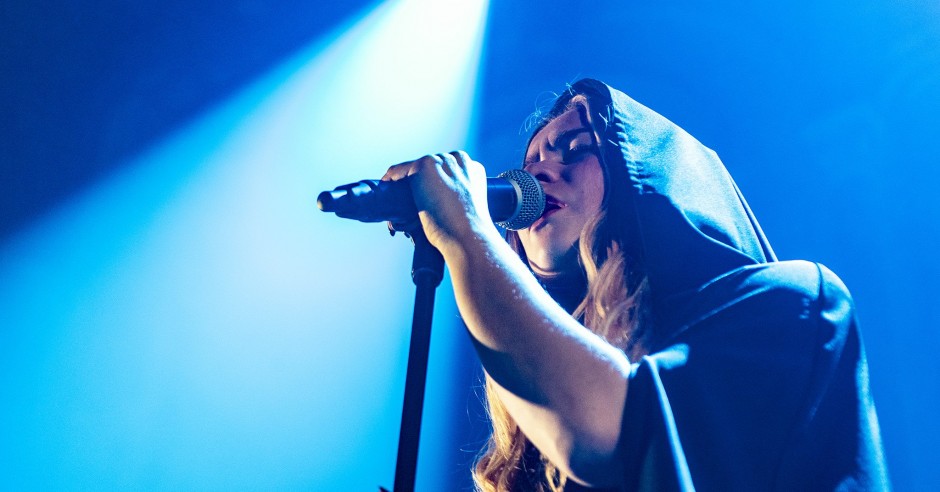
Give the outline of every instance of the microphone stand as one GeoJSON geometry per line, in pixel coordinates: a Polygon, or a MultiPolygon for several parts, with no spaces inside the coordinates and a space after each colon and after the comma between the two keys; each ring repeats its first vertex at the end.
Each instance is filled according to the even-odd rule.
{"type": "MultiPolygon", "coordinates": [[[[416,286],[413,320],[406,376],[404,399],[393,492],[414,492],[419,440],[424,399],[434,301],[436,290],[443,278],[444,260],[439,251],[428,242],[420,223],[404,232],[412,240],[415,247],[412,269],[412,279],[416,286]]],[[[384,487],[380,487],[380,492],[389,492],[384,487]]]]}
{"type": "MultiPolygon", "coordinates": [[[[368,222],[389,221],[390,232],[402,231],[413,240],[415,248],[412,271],[412,278],[416,286],[414,312],[394,487],[394,492],[413,492],[424,397],[435,291],[443,278],[444,261],[440,252],[429,243],[420,224],[410,188],[404,180],[393,182],[377,180],[364,180],[319,193],[317,200],[318,209],[335,213],[339,217],[368,222]],[[397,219],[405,224],[394,223],[397,219]]],[[[522,170],[511,170],[500,174],[498,178],[488,178],[487,191],[491,216],[500,218],[496,224],[509,229],[527,227],[544,213],[545,205],[545,194],[537,178],[522,170]]],[[[380,487],[380,492],[389,492],[384,487],[380,487]]]]}

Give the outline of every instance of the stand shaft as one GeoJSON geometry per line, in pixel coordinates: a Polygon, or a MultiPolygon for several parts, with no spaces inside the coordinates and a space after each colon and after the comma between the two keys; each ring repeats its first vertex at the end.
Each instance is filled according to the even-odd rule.
{"type": "Polygon", "coordinates": [[[415,244],[412,274],[416,289],[413,320],[406,379],[404,400],[393,492],[414,492],[419,441],[424,400],[434,302],[436,290],[443,276],[444,261],[439,251],[429,244],[423,232],[411,233],[415,244]]]}

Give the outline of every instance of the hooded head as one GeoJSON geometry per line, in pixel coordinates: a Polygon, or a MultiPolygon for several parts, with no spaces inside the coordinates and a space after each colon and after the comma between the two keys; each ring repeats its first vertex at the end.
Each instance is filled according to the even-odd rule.
{"type": "MultiPolygon", "coordinates": [[[[633,358],[661,349],[682,327],[687,315],[703,307],[687,302],[699,287],[729,271],[752,264],[776,260],[748,206],[715,153],[663,117],[599,81],[586,79],[573,84],[558,100],[534,132],[527,149],[525,167],[544,183],[550,206],[546,215],[527,230],[509,234],[509,241],[558,302],[583,321],[584,325],[633,358]]],[[[523,435],[488,384],[487,392],[494,430],[488,450],[479,460],[474,474],[478,483],[495,484],[555,483],[559,475],[551,464],[531,457],[523,435]]]]}
{"type": "Polygon", "coordinates": [[[578,96],[582,119],[592,132],[603,177],[603,197],[600,205],[608,214],[607,233],[645,273],[649,284],[649,294],[655,317],[670,309],[671,302],[722,274],[746,265],[774,261],[775,257],[769,244],[740,192],[716,154],[673,123],[618,91],[597,80],[585,79],[574,84],[558,98],[549,114],[534,131],[529,146],[538,145],[540,131],[568,109],[572,99],[578,96]]]}

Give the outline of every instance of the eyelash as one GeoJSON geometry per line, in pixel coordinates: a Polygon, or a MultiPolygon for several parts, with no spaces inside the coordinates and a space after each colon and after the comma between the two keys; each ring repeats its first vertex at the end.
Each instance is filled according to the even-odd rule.
{"type": "Polygon", "coordinates": [[[581,160],[586,153],[594,153],[597,151],[597,147],[592,144],[579,144],[574,147],[567,150],[563,153],[563,162],[569,164],[581,160]]]}
{"type": "MultiPolygon", "coordinates": [[[[562,151],[562,162],[565,164],[571,164],[581,160],[586,153],[591,153],[597,155],[598,151],[598,146],[593,143],[587,144],[576,144],[575,147],[562,151]]],[[[534,160],[526,159],[523,165],[523,169],[525,169],[536,161],[534,160]]]]}

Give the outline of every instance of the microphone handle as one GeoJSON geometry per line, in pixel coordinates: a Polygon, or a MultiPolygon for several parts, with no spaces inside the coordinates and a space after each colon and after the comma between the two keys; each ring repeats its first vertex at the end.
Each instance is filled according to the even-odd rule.
{"type": "MultiPolygon", "coordinates": [[[[318,208],[325,212],[332,212],[342,218],[352,219],[364,222],[382,222],[386,221],[403,223],[411,220],[417,216],[417,211],[407,179],[396,181],[365,180],[340,186],[331,191],[325,191],[319,194],[317,201],[318,208]]],[[[511,219],[517,214],[519,207],[519,198],[517,188],[506,178],[487,178],[488,206],[491,217],[496,223],[511,219]]]]}

